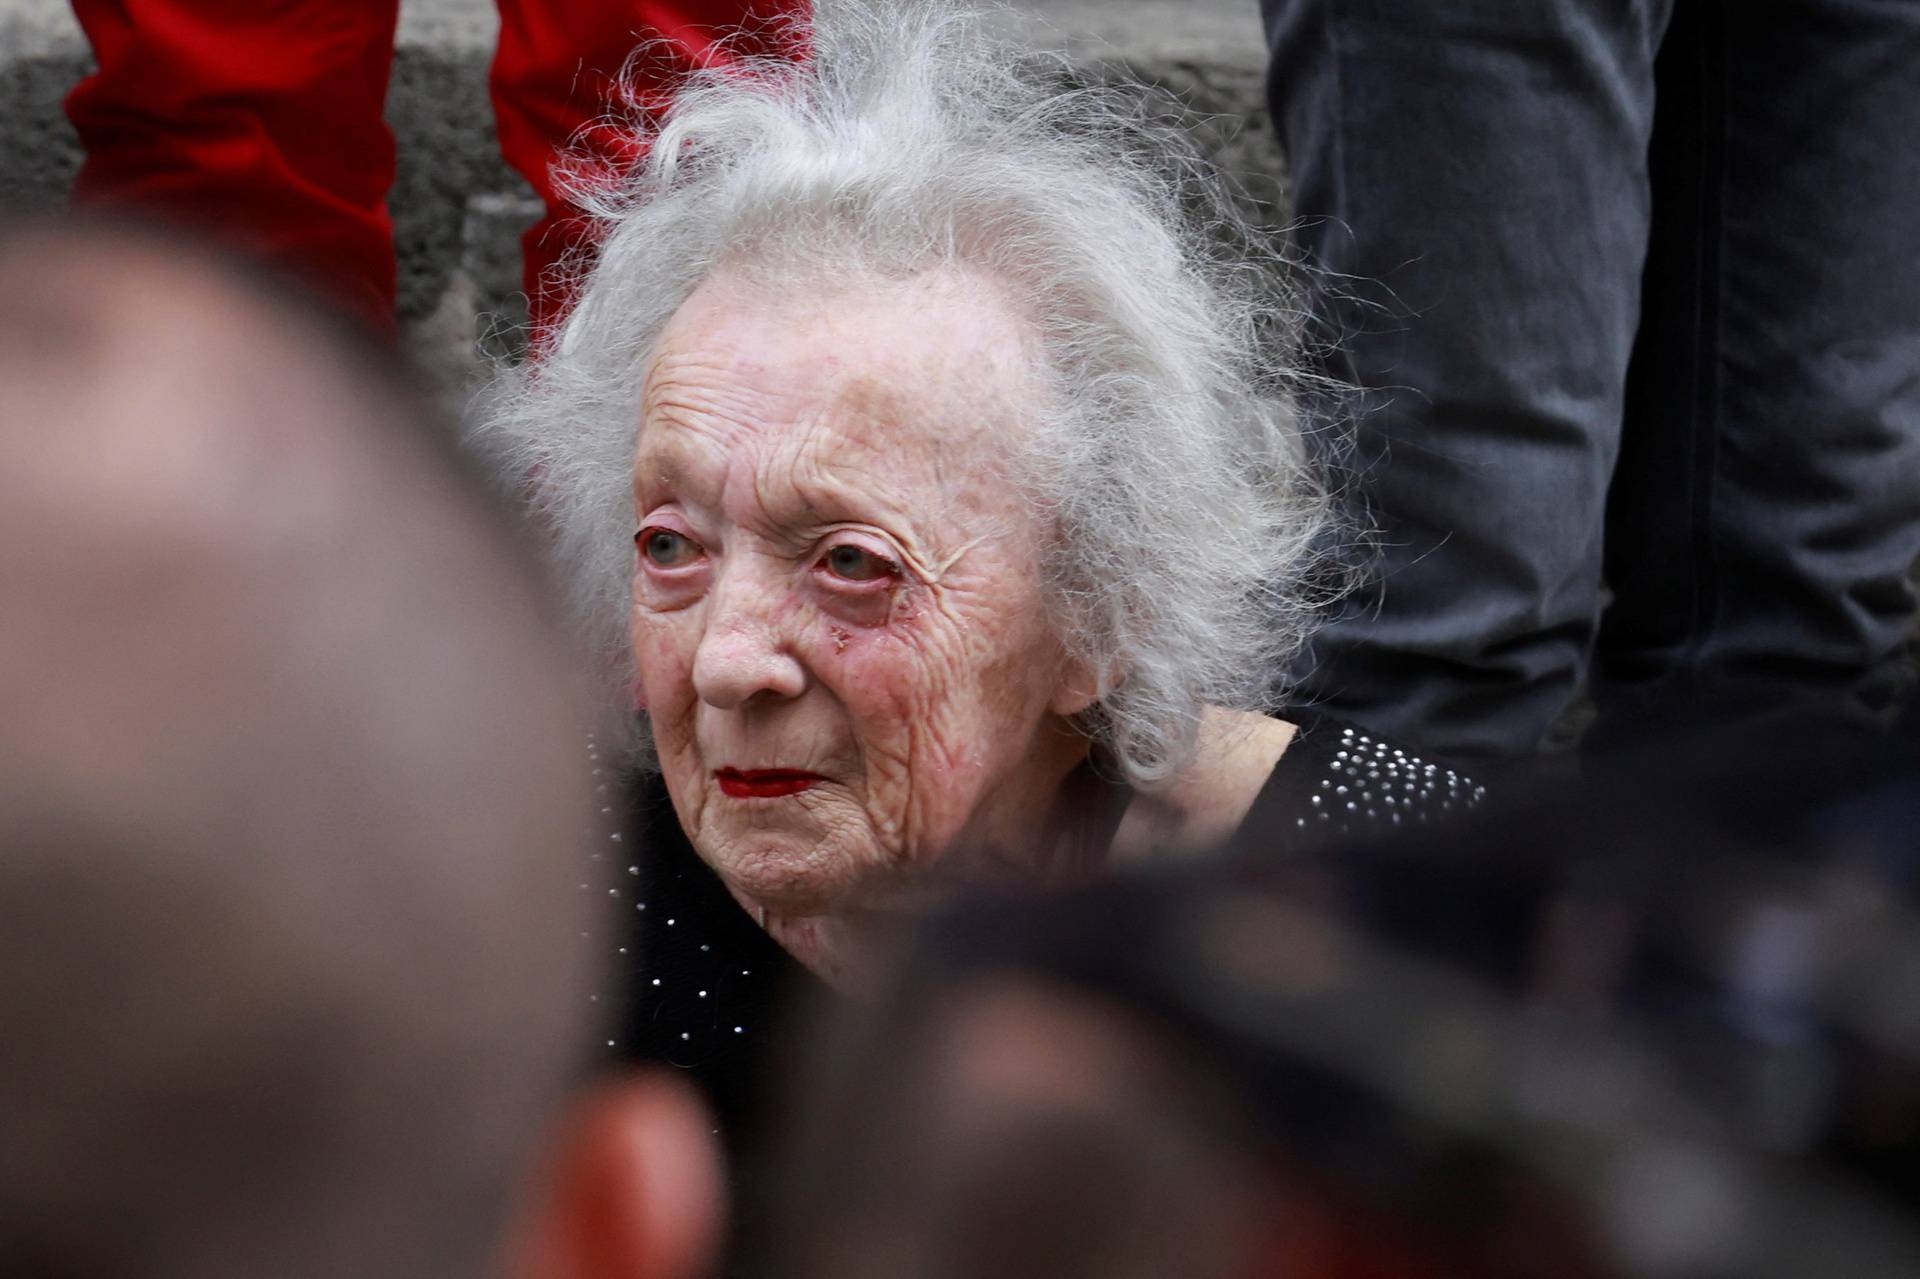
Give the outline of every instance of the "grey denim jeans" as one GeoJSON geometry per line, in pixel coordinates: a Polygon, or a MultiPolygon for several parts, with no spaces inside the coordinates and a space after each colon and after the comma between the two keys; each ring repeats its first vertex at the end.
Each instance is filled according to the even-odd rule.
{"type": "Polygon", "coordinates": [[[1308,701],[1429,749],[1470,759],[1532,752],[1587,679],[1599,710],[1596,738],[1626,740],[1670,720],[1759,721],[1808,709],[1865,722],[1899,694],[1917,611],[1909,575],[1920,551],[1920,0],[1262,0],[1272,56],[1268,93],[1296,187],[1297,246],[1325,271],[1310,286],[1334,374],[1358,388],[1348,472],[1382,543],[1368,585],[1319,639],[1301,676],[1308,701]]]}

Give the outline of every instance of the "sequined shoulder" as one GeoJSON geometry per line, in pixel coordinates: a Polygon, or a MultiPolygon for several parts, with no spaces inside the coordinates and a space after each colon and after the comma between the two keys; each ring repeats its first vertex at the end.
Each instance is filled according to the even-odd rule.
{"type": "Polygon", "coordinates": [[[1306,724],[1275,770],[1275,777],[1248,820],[1271,831],[1291,827],[1327,837],[1354,835],[1446,820],[1472,810],[1484,801],[1487,788],[1464,770],[1424,756],[1355,725],[1326,720],[1306,724]]]}

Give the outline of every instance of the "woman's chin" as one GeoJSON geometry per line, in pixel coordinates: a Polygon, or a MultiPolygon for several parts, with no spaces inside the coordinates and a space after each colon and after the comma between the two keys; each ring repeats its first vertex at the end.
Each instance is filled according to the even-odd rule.
{"type": "Polygon", "coordinates": [[[852,856],[812,841],[770,831],[754,831],[695,846],[738,902],[757,918],[764,912],[791,917],[835,914],[851,898],[860,874],[852,856]]]}

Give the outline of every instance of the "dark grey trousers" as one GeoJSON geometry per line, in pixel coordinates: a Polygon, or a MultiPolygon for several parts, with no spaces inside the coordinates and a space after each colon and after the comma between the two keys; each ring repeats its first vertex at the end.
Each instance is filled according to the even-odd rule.
{"type": "Polygon", "coordinates": [[[1441,753],[1494,758],[1532,751],[1587,677],[1600,711],[1597,733],[1626,738],[1666,719],[1758,720],[1809,708],[1865,721],[1899,693],[1917,609],[1908,575],[1920,550],[1920,0],[1262,0],[1272,53],[1269,99],[1290,155],[1302,250],[1328,272],[1313,282],[1316,310],[1336,342],[1331,371],[1360,389],[1351,473],[1383,541],[1371,584],[1315,645],[1302,687],[1322,707],[1441,753]]]}

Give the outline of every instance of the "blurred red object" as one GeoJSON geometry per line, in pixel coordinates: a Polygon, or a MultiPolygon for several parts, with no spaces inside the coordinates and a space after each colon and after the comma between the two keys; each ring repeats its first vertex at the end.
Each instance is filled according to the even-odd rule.
{"type": "MultiPolygon", "coordinates": [[[[393,226],[385,201],[395,175],[395,144],[384,118],[399,0],[74,0],[75,13],[94,48],[100,68],[72,90],[65,107],[87,153],[73,192],[76,203],[116,205],[159,214],[302,276],[385,333],[394,329],[396,271],[393,226]]],[[[538,191],[548,211],[523,237],[525,283],[536,333],[563,315],[569,291],[548,275],[554,265],[589,243],[589,226],[554,185],[553,166],[565,153],[618,172],[634,159],[628,134],[615,123],[637,108],[657,110],[677,76],[746,53],[779,53],[778,23],[759,21],[805,11],[805,0],[500,0],[501,34],[490,83],[503,155],[538,191]],[[653,45],[621,79],[636,46],[653,45]]]]}

